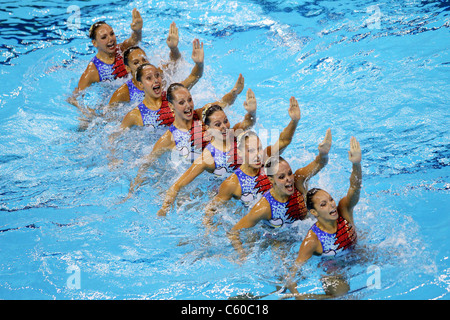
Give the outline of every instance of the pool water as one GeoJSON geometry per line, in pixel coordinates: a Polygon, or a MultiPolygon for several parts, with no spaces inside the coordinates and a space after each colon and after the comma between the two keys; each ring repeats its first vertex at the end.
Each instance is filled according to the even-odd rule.
{"type": "MultiPolygon", "coordinates": [[[[314,221],[310,218],[296,224],[279,248],[264,236],[259,227],[242,234],[251,256],[241,265],[225,234],[246,210],[235,202],[218,215],[218,229],[208,234],[202,224],[204,207],[217,189],[219,182],[205,173],[181,192],[176,206],[164,219],[156,216],[166,190],[183,171],[164,158],[148,173],[149,181],[129,200],[121,204],[145,154],[151,151],[156,138],[148,129],[135,128],[122,136],[116,150],[120,163],[117,167],[110,166],[110,137],[131,105],[125,104],[108,119],[96,116],[85,130],[80,130],[80,112],[66,102],[95,51],[87,36],[89,25],[101,19],[111,23],[120,41],[130,36],[131,10],[138,7],[144,20],[142,47],[155,65],[169,58],[165,40],[171,21],[178,23],[183,60],[168,76],[168,82],[184,80],[192,67],[190,42],[197,37],[205,44],[205,73],[191,92],[197,107],[217,99],[232,88],[240,72],[245,78],[245,87],[254,89],[258,103],[256,131],[282,130],[289,121],[287,110],[290,96],[298,98],[302,115],[294,140],[283,155],[294,170],[312,161],[327,128],[332,128],[333,140],[329,163],[309,184],[329,191],[337,200],[346,194],[351,167],[347,158],[350,136],[358,137],[363,153],[363,186],[355,214],[359,250],[342,265],[351,291],[340,299],[449,299],[450,283],[449,240],[450,141],[449,132],[450,65],[449,48],[450,7],[448,1],[391,1],[383,3],[362,1],[89,1],[69,2],[80,10],[75,12],[65,1],[0,1],[0,299],[222,299],[245,297],[268,299],[285,299],[284,280],[296,256],[302,239],[314,221]],[[79,26],[73,15],[79,13],[79,26]]],[[[320,258],[311,258],[298,278],[299,292],[322,294],[321,271],[317,266],[320,258]]],[[[93,108],[107,102],[120,81],[110,84],[96,84],[88,89],[84,101],[93,108]]],[[[245,91],[226,112],[232,124],[243,119],[245,91]]]]}

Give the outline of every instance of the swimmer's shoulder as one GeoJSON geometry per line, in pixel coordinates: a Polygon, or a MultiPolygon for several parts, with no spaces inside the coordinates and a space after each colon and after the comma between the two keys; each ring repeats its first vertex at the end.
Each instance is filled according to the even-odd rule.
{"type": "Polygon", "coordinates": [[[221,185],[219,190],[219,194],[226,194],[233,198],[240,199],[242,195],[242,191],[240,185],[239,180],[236,174],[234,173],[227,178],[223,181],[221,185]]]}
{"type": "Polygon", "coordinates": [[[251,209],[249,213],[249,215],[254,215],[252,216],[258,217],[259,220],[269,220],[272,218],[272,214],[270,204],[267,199],[263,196],[251,209]]]}
{"type": "Polygon", "coordinates": [[[138,107],[136,107],[126,114],[122,122],[121,127],[124,128],[131,127],[135,125],[139,126],[143,126],[143,122],[142,117],[140,111],[138,107]]]}
{"type": "Polygon", "coordinates": [[[124,83],[114,92],[109,102],[110,105],[114,103],[122,102],[126,102],[130,101],[130,94],[128,86],[126,83],[124,83]]]}
{"type": "Polygon", "coordinates": [[[202,152],[202,155],[195,160],[194,163],[199,162],[201,162],[204,166],[207,171],[211,173],[215,170],[216,166],[215,165],[215,161],[213,156],[211,152],[208,148],[204,148],[202,152]]]}
{"type": "Polygon", "coordinates": [[[78,88],[79,90],[83,90],[90,86],[92,84],[98,82],[100,82],[100,77],[97,69],[93,62],[90,62],[81,76],[78,84],[78,88]]]}
{"type": "Polygon", "coordinates": [[[96,78],[97,82],[101,81],[100,80],[100,78],[98,70],[95,64],[91,61],[88,64],[87,69],[86,67],[85,73],[89,74],[90,77],[96,78]]]}
{"type": "Polygon", "coordinates": [[[317,255],[321,255],[323,252],[323,248],[321,243],[318,237],[315,232],[311,229],[310,229],[302,242],[300,249],[300,253],[302,251],[306,251],[310,253],[311,254],[317,255]]]}
{"type": "Polygon", "coordinates": [[[154,148],[170,149],[174,149],[176,147],[176,143],[172,132],[170,130],[166,130],[166,132],[160,137],[156,143],[154,148]]]}

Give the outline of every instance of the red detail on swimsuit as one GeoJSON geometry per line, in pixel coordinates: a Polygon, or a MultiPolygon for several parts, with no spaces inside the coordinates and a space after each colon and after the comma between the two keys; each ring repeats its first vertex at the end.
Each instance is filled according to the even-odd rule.
{"type": "Polygon", "coordinates": [[[227,155],[230,157],[228,157],[229,167],[234,171],[238,169],[242,163],[242,161],[241,157],[239,157],[237,150],[237,142],[235,137],[233,146],[227,155]]]}
{"type": "Polygon", "coordinates": [[[116,46],[115,53],[115,63],[113,67],[113,74],[115,79],[125,77],[128,73],[125,67],[121,53],[119,51],[119,46],[116,46]]]}
{"type": "Polygon", "coordinates": [[[160,126],[171,126],[174,121],[174,115],[168,104],[168,102],[166,92],[162,92],[162,103],[160,108],[157,113],[158,115],[158,120],[162,122],[160,122],[160,126]]]}
{"type": "Polygon", "coordinates": [[[257,193],[264,193],[271,189],[272,185],[268,178],[265,174],[261,168],[255,181],[256,183],[255,188],[257,189],[257,193]]]}
{"type": "Polygon", "coordinates": [[[307,209],[305,203],[304,198],[301,192],[300,192],[295,188],[294,194],[291,195],[288,199],[287,206],[286,204],[287,209],[286,216],[294,220],[302,220],[306,217],[307,213],[307,209]]]}
{"type": "Polygon", "coordinates": [[[198,115],[194,110],[193,120],[193,124],[190,132],[191,136],[191,145],[195,148],[203,150],[210,141],[210,140],[205,137],[206,132],[206,128],[203,122],[199,119],[198,115]]]}
{"type": "Polygon", "coordinates": [[[340,248],[346,249],[353,245],[356,241],[357,236],[355,230],[352,225],[347,222],[342,216],[339,216],[338,220],[337,221],[338,225],[337,228],[335,245],[339,245],[337,249],[336,250],[342,249],[340,248]]]}

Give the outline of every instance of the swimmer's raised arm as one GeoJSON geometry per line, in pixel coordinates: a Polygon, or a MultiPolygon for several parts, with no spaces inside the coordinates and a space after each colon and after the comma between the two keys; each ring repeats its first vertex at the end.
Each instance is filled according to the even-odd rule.
{"type": "Polygon", "coordinates": [[[247,215],[246,215],[229,231],[227,235],[230,240],[232,245],[235,249],[240,255],[241,259],[245,258],[246,254],[244,249],[240,238],[240,234],[239,230],[244,229],[251,228],[255,226],[259,222],[262,220],[267,220],[271,219],[271,210],[269,204],[265,198],[261,198],[250,211],[247,215]]]}
{"type": "Polygon", "coordinates": [[[307,190],[306,184],[310,178],[311,178],[324,168],[328,162],[328,154],[331,148],[332,140],[331,129],[327,129],[324,140],[318,145],[319,153],[316,157],[311,163],[304,167],[299,169],[295,173],[295,184],[298,190],[302,191],[303,194],[306,194],[307,190]]]}
{"type": "Polygon", "coordinates": [[[176,62],[177,60],[181,58],[181,54],[178,48],[179,38],[178,29],[175,23],[176,22],[172,22],[169,29],[169,33],[166,42],[170,50],[170,58],[172,62],[176,62]]]}
{"type": "Polygon", "coordinates": [[[234,131],[241,130],[246,130],[253,126],[255,124],[256,118],[257,103],[254,92],[249,88],[247,91],[246,96],[246,101],[244,101],[244,107],[247,112],[245,116],[244,120],[236,124],[233,128],[234,131]]]}
{"type": "Polygon", "coordinates": [[[142,38],[142,34],[143,20],[139,12],[135,7],[132,11],[132,21],[130,25],[132,32],[130,38],[129,38],[119,45],[121,50],[124,51],[129,47],[137,45],[141,40],[142,38]]]}
{"type": "Polygon", "coordinates": [[[289,290],[294,294],[299,294],[296,282],[294,281],[300,269],[313,255],[316,252],[320,249],[321,244],[317,236],[314,232],[309,231],[307,234],[300,247],[298,255],[293,266],[290,271],[290,275],[288,276],[286,285],[289,290]]]}
{"type": "Polygon", "coordinates": [[[362,155],[360,145],[355,137],[351,137],[349,155],[349,159],[352,163],[352,172],[350,178],[350,186],[346,196],[340,200],[338,207],[339,212],[345,219],[351,223],[353,223],[353,210],[355,206],[358,202],[360,197],[360,192],[362,181],[362,174],[361,163],[362,155]]]}
{"type": "Polygon", "coordinates": [[[226,93],[219,101],[216,101],[212,103],[209,103],[202,107],[203,108],[196,109],[196,111],[199,117],[202,118],[202,115],[205,108],[208,108],[213,105],[219,105],[224,110],[227,106],[231,106],[235,101],[238,95],[242,92],[244,85],[244,79],[242,75],[243,74],[240,74],[237,81],[235,85],[230,92],[226,93]]]}
{"type": "Polygon", "coordinates": [[[131,196],[139,187],[145,180],[143,176],[152,164],[160,157],[165,153],[171,150],[175,147],[175,142],[172,134],[168,129],[158,140],[155,144],[153,148],[151,153],[144,158],[144,162],[139,169],[136,177],[130,185],[130,187],[127,199],[131,197],[131,196]]]}
{"type": "Polygon", "coordinates": [[[199,175],[206,170],[214,170],[215,167],[214,160],[210,152],[206,148],[202,153],[202,155],[197,158],[186,172],[171,186],[167,192],[165,199],[157,215],[161,216],[165,216],[174,202],[180,190],[184,187],[192,182],[199,175]]]}
{"type": "Polygon", "coordinates": [[[110,148],[111,153],[109,157],[111,160],[111,164],[117,163],[116,154],[116,149],[114,145],[121,135],[123,134],[132,127],[136,125],[143,125],[139,110],[134,109],[126,115],[122,121],[120,126],[113,132],[109,135],[108,140],[111,145],[111,150],[110,148]]]}
{"type": "Polygon", "coordinates": [[[95,65],[93,63],[89,63],[87,67],[81,76],[77,86],[74,90],[72,94],[66,101],[73,105],[79,109],[83,112],[83,109],[78,102],[77,99],[81,92],[93,84],[100,81],[99,75],[95,65]]]}
{"type": "Polygon", "coordinates": [[[204,56],[203,41],[201,44],[197,38],[193,42],[192,60],[194,61],[195,65],[191,72],[191,74],[184,80],[181,83],[189,90],[195,85],[202,76],[203,75],[204,65],[204,56]]]}
{"type": "Polygon", "coordinates": [[[229,106],[233,105],[238,95],[243,91],[244,85],[244,77],[240,73],[239,76],[234,86],[231,91],[223,96],[221,100],[215,104],[219,104],[222,108],[223,109],[229,106]]]}
{"type": "Polygon", "coordinates": [[[212,224],[212,220],[219,207],[223,205],[233,197],[237,195],[237,190],[240,186],[239,181],[236,175],[230,175],[220,186],[218,193],[208,204],[205,209],[205,215],[203,220],[203,224],[209,228],[212,224]]]}
{"type": "Polygon", "coordinates": [[[301,113],[299,105],[295,97],[290,97],[290,105],[288,111],[291,120],[288,125],[280,134],[278,141],[274,145],[266,147],[265,154],[266,158],[277,154],[281,155],[282,153],[291,142],[297,127],[298,123],[301,118],[301,113]]]}

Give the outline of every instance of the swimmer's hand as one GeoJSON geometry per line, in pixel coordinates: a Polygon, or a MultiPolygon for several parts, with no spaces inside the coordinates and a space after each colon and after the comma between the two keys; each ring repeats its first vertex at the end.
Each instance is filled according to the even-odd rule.
{"type": "Polygon", "coordinates": [[[198,39],[195,39],[193,42],[192,60],[197,64],[203,64],[204,62],[204,56],[203,41],[201,44],[198,39]]]}
{"type": "Polygon", "coordinates": [[[247,91],[246,96],[246,101],[244,101],[244,107],[246,111],[250,114],[252,114],[256,113],[257,105],[257,103],[254,92],[249,88],[247,91]]]}
{"type": "Polygon", "coordinates": [[[165,217],[169,211],[170,207],[171,207],[175,200],[176,195],[172,197],[172,193],[170,189],[168,190],[165,200],[164,198],[164,202],[161,207],[156,214],[159,217],[165,217]]]}
{"type": "Polygon", "coordinates": [[[169,34],[166,41],[167,44],[170,49],[173,49],[178,47],[179,39],[178,29],[175,23],[176,22],[172,22],[170,26],[169,33],[169,34]]]}
{"type": "Polygon", "coordinates": [[[135,7],[132,12],[132,22],[130,26],[133,31],[136,32],[141,32],[143,25],[143,20],[139,12],[135,7]]]}
{"type": "Polygon", "coordinates": [[[65,100],[69,103],[73,105],[78,108],[80,108],[79,104],[75,95],[73,95],[69,97],[65,100]]]}
{"type": "Polygon", "coordinates": [[[232,90],[232,93],[236,95],[236,96],[240,94],[243,90],[244,86],[244,77],[241,75],[243,74],[239,74],[238,80],[236,82],[232,90]]]}
{"type": "Polygon", "coordinates": [[[290,106],[288,111],[289,115],[291,118],[291,120],[298,122],[301,118],[301,113],[299,105],[295,97],[291,97],[290,100],[290,106]]]}
{"type": "Polygon", "coordinates": [[[158,210],[157,215],[158,216],[159,216],[163,217],[167,215],[167,212],[168,210],[164,208],[160,208],[160,210],[158,210]]]}
{"type": "Polygon", "coordinates": [[[122,164],[123,166],[124,160],[113,157],[115,156],[110,156],[108,157],[109,161],[108,166],[110,171],[118,169],[122,164]]]}
{"type": "Polygon", "coordinates": [[[225,94],[222,98],[219,104],[222,108],[233,105],[238,95],[243,91],[244,85],[244,77],[240,73],[239,76],[234,86],[229,93],[225,94]]]}
{"type": "Polygon", "coordinates": [[[131,188],[129,192],[128,192],[127,196],[122,199],[118,204],[122,204],[129,200],[132,196],[134,192],[133,190],[132,192],[131,188]]]}
{"type": "Polygon", "coordinates": [[[362,156],[360,145],[356,138],[352,136],[350,142],[350,151],[348,151],[349,159],[353,164],[358,164],[361,162],[362,156]]]}
{"type": "Polygon", "coordinates": [[[232,230],[226,233],[232,245],[238,254],[239,256],[238,260],[236,261],[239,265],[240,264],[244,263],[247,258],[248,254],[244,248],[240,239],[240,235],[238,230],[232,230]]]}
{"type": "Polygon", "coordinates": [[[320,143],[318,148],[319,150],[320,155],[324,156],[328,154],[331,148],[332,142],[331,128],[326,131],[326,134],[324,140],[320,143]]]}

